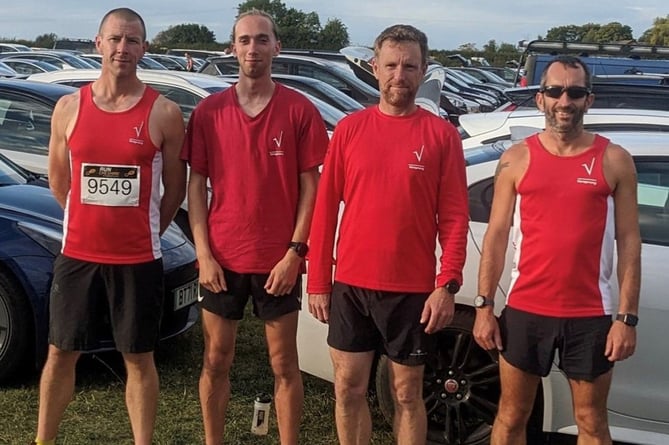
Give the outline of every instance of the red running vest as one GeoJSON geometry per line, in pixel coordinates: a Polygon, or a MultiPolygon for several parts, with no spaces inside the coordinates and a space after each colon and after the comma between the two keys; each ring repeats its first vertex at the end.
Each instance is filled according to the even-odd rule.
{"type": "Polygon", "coordinates": [[[160,208],[160,182],[162,171],[162,152],[151,141],[148,128],[149,116],[158,93],[147,86],[142,98],[136,105],[122,112],[110,112],[99,109],[93,102],[91,84],[80,88],[80,103],[77,121],[68,141],[72,179],[65,210],[63,246],[62,253],[69,257],[90,262],[112,264],[131,264],[151,261],[161,257],[159,234],[160,208]]]}
{"type": "Polygon", "coordinates": [[[511,307],[536,314],[559,317],[584,317],[611,314],[613,309],[610,281],[612,272],[614,241],[614,206],[612,191],[603,174],[603,155],[610,141],[596,134],[593,146],[576,156],[562,157],[551,154],[542,145],[537,134],[526,139],[530,157],[528,169],[518,185],[513,224],[515,255],[507,304],[511,307]]]}

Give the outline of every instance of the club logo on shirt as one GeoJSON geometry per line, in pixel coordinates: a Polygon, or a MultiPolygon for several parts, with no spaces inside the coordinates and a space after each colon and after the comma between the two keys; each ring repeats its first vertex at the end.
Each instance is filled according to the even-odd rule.
{"type": "Polygon", "coordinates": [[[589,163],[585,163],[581,164],[588,176],[588,177],[577,177],[577,183],[581,184],[592,185],[597,185],[597,179],[591,177],[592,175],[595,163],[595,157],[593,157],[589,163]]]}
{"type": "Polygon", "coordinates": [[[283,135],[283,131],[281,131],[278,136],[273,138],[272,141],[270,145],[271,147],[269,151],[270,156],[283,156],[285,153],[282,147],[283,135]]]}
{"type": "Polygon", "coordinates": [[[408,164],[409,169],[414,170],[418,170],[423,171],[426,167],[421,163],[424,151],[424,145],[420,145],[422,146],[418,149],[413,151],[412,153],[415,157],[417,159],[417,163],[412,162],[408,164]]]}
{"type": "Polygon", "coordinates": [[[130,137],[128,142],[139,145],[143,145],[144,144],[144,140],[140,138],[141,133],[144,125],[144,121],[143,120],[140,124],[134,127],[133,128],[135,132],[136,137],[130,137]]]}

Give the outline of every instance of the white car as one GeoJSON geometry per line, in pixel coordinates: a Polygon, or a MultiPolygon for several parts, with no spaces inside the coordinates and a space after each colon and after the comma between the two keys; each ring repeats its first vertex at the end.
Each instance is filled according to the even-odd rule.
{"type": "MultiPolygon", "coordinates": [[[[543,129],[545,119],[543,113],[535,109],[524,109],[508,112],[496,112],[461,115],[459,121],[460,126],[459,130],[463,141],[463,148],[469,148],[510,138],[511,128],[517,126],[523,126],[543,129]]],[[[584,115],[584,126],[587,130],[596,132],[607,131],[656,131],[662,128],[666,131],[669,127],[669,112],[652,110],[630,109],[592,108],[584,115]]]]}
{"type": "MultiPolygon", "coordinates": [[[[631,358],[616,364],[608,403],[610,428],[614,440],[637,444],[667,445],[669,438],[669,343],[664,337],[669,313],[669,300],[666,296],[666,278],[669,259],[669,136],[662,132],[601,132],[606,137],[628,149],[634,157],[638,174],[639,220],[643,242],[642,255],[642,272],[637,351],[631,358]]],[[[437,334],[437,351],[430,355],[425,369],[423,391],[428,418],[429,442],[433,444],[464,445],[487,444],[500,393],[500,388],[496,355],[482,350],[473,339],[472,330],[475,314],[473,300],[477,293],[477,278],[482,240],[489,216],[493,191],[493,175],[500,155],[512,144],[509,140],[465,150],[470,204],[470,226],[463,286],[456,298],[456,314],[452,324],[437,334]]],[[[528,431],[531,438],[528,443],[538,443],[545,431],[577,435],[567,378],[555,366],[548,377],[542,379],[528,431]]],[[[298,338],[300,369],[332,382],[333,374],[326,340],[327,326],[314,319],[308,310],[308,302],[305,296],[299,317],[298,338]]],[[[386,358],[381,354],[375,370],[376,391],[381,409],[389,419],[393,409],[388,386],[386,358]]],[[[503,307],[509,284],[513,250],[509,245],[506,265],[496,296],[496,306],[498,313],[503,307]]]]}

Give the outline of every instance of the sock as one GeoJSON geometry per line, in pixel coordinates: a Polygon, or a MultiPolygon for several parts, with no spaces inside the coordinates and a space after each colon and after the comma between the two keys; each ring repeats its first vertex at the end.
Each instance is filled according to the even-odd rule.
{"type": "Polygon", "coordinates": [[[34,444],[37,445],[55,445],[55,439],[47,440],[40,440],[37,438],[35,438],[34,444]]]}

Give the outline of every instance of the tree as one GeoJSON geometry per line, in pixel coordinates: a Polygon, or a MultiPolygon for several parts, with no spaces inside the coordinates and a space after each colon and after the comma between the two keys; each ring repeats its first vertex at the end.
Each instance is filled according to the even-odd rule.
{"type": "Polygon", "coordinates": [[[561,26],[552,28],[548,30],[546,36],[546,40],[553,40],[571,42],[581,41],[580,27],[573,25],[568,25],[566,26],[561,26]]]}
{"type": "Polygon", "coordinates": [[[315,11],[307,13],[294,8],[288,8],[279,0],[249,0],[238,5],[238,13],[240,14],[254,8],[262,10],[270,14],[274,19],[279,30],[279,35],[283,48],[322,48],[339,49],[343,46],[348,45],[349,38],[347,29],[338,18],[330,25],[331,20],[326,24],[326,28],[321,28],[319,16],[315,11]]]}
{"type": "Polygon", "coordinates": [[[34,46],[41,48],[53,48],[56,41],[59,37],[54,33],[44,34],[40,35],[35,38],[34,46]]]}
{"type": "Polygon", "coordinates": [[[335,18],[333,19],[329,19],[320,32],[319,43],[319,48],[329,50],[338,50],[349,45],[350,43],[347,27],[339,19],[335,18]]]}
{"type": "Polygon", "coordinates": [[[167,29],[158,33],[151,43],[156,47],[170,47],[181,46],[204,45],[215,43],[215,34],[204,25],[190,24],[179,24],[181,25],[171,26],[167,29]]]}
{"type": "Polygon", "coordinates": [[[555,27],[548,30],[546,37],[547,40],[554,40],[570,42],[577,42],[600,43],[622,41],[627,41],[632,39],[632,29],[627,25],[623,25],[618,22],[612,22],[604,25],[589,23],[582,25],[571,25],[555,27]]]}
{"type": "Polygon", "coordinates": [[[654,45],[669,46],[669,16],[668,14],[665,18],[659,17],[654,19],[652,28],[645,31],[639,39],[640,42],[642,42],[654,45]]]}

